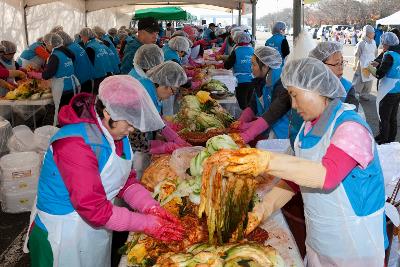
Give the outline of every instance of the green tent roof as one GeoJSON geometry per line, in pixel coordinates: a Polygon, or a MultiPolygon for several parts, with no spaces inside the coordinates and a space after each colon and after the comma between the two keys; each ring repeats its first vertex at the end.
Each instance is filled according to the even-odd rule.
{"type": "Polygon", "coordinates": [[[133,20],[137,20],[148,17],[152,17],[158,20],[182,20],[186,21],[195,19],[195,17],[193,16],[188,12],[179,7],[162,7],[158,8],[150,8],[138,10],[136,10],[134,16],[133,15],[133,20]]]}

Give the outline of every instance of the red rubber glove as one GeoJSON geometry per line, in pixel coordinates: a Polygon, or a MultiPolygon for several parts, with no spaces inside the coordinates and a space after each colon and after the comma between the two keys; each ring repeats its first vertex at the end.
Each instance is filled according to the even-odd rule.
{"type": "Polygon", "coordinates": [[[152,207],[143,211],[146,214],[157,216],[163,219],[172,223],[179,224],[180,224],[179,219],[177,218],[169,212],[162,207],[158,205],[156,205],[152,207]]]}
{"type": "Polygon", "coordinates": [[[241,115],[238,120],[238,121],[243,122],[250,122],[256,117],[253,111],[250,107],[247,107],[241,114],[241,115]]]}
{"type": "Polygon", "coordinates": [[[243,140],[246,144],[253,140],[259,135],[269,128],[269,126],[267,122],[262,118],[260,117],[254,121],[249,123],[245,126],[249,128],[240,134],[243,140]]]}

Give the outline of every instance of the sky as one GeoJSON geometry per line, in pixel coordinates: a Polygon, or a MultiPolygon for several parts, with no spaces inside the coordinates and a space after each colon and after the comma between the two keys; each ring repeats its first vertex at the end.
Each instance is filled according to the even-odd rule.
{"type": "Polygon", "coordinates": [[[286,8],[291,8],[293,5],[293,0],[258,0],[257,5],[257,18],[259,18],[269,13],[273,13],[279,10],[286,8]]]}

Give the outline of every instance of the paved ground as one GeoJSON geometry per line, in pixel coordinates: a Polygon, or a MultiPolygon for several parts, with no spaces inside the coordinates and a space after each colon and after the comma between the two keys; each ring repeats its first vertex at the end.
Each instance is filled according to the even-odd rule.
{"type": "MultiPolygon", "coordinates": [[[[0,211],[0,267],[22,267],[29,266],[29,261],[27,256],[23,254],[22,249],[23,240],[29,218],[29,214],[25,213],[13,215],[11,214],[6,214],[0,211]]],[[[361,102],[365,112],[367,120],[373,130],[375,135],[377,134],[378,126],[378,120],[375,108],[376,85],[374,85],[371,97],[371,101],[365,102],[366,101],[361,102]]],[[[352,62],[353,58],[352,55],[354,47],[345,45],[344,52],[345,59],[352,62]]],[[[259,32],[257,35],[258,38],[257,45],[264,45],[265,41],[269,34],[259,32]]],[[[346,66],[344,76],[350,80],[352,79],[353,73],[351,66],[346,66]]],[[[400,137],[398,134],[397,141],[400,141],[400,137]]],[[[287,39],[291,42],[291,36],[287,39]]]]}

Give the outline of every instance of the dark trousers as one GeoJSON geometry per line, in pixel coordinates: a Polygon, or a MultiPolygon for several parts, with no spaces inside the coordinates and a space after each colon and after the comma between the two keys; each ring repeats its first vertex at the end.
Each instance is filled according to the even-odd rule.
{"type": "Polygon", "coordinates": [[[240,108],[243,110],[247,107],[249,106],[253,92],[254,92],[254,84],[250,82],[248,83],[239,83],[237,87],[235,89],[235,95],[240,108]]]}
{"type": "Polygon", "coordinates": [[[379,124],[380,134],[375,138],[378,144],[390,143],[395,141],[397,133],[397,115],[399,107],[400,101],[400,93],[395,93],[393,94],[388,94],[384,97],[380,103],[379,113],[381,120],[379,124]]]}
{"type": "Polygon", "coordinates": [[[91,80],[89,80],[81,84],[81,92],[92,93],[93,83],[93,81],[91,80]]]}

